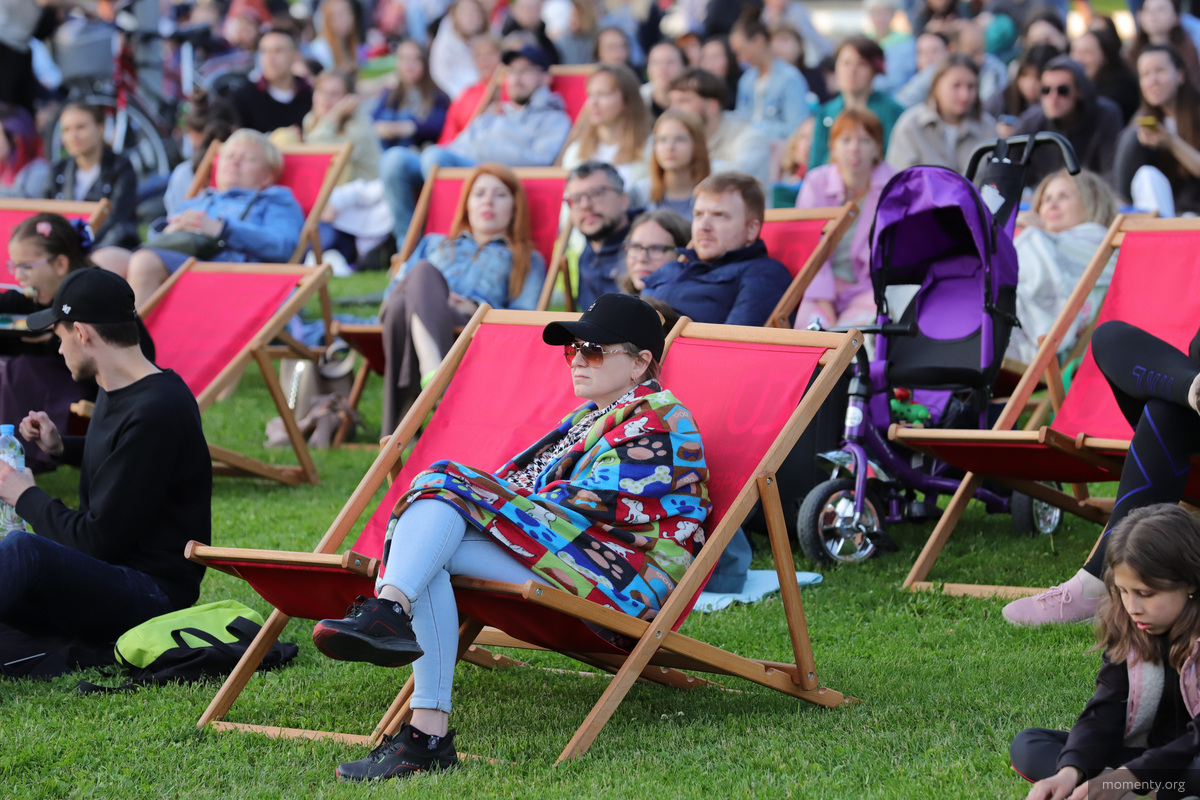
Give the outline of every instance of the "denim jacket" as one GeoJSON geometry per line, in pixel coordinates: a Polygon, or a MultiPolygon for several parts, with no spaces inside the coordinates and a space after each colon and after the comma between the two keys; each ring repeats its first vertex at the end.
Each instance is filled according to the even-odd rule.
{"type": "MultiPolygon", "coordinates": [[[[209,189],[190,199],[182,201],[175,213],[196,208],[209,216],[223,220],[226,226],[220,236],[228,245],[215,257],[214,261],[280,263],[287,262],[298,244],[305,219],[304,213],[288,188],[281,186],[271,186],[259,192],[247,189],[235,188],[222,192],[209,189]]],[[[153,247],[153,238],[147,243],[153,247]]]]}
{"type": "Polygon", "coordinates": [[[787,139],[799,124],[810,115],[807,101],[808,83],[799,70],[779,58],[774,58],[766,82],[760,116],[755,116],[756,108],[755,97],[759,71],[756,67],[750,67],[741,76],[738,82],[736,104],[733,114],[754,123],[768,139],[779,141],[787,139]]]}
{"type": "Polygon", "coordinates": [[[507,309],[532,310],[536,308],[546,273],[544,260],[540,253],[533,251],[529,270],[520,294],[510,301],[508,293],[509,278],[512,268],[512,253],[505,238],[495,239],[480,247],[469,232],[464,232],[452,240],[441,234],[428,234],[421,239],[413,253],[403,265],[387,288],[388,292],[419,260],[428,260],[444,275],[451,290],[478,303],[487,303],[496,308],[507,309]]]}

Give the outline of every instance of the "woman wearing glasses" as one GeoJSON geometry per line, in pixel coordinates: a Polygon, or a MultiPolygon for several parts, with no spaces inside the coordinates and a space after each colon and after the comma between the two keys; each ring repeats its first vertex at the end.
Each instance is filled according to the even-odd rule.
{"type": "MultiPolygon", "coordinates": [[[[58,349],[60,340],[52,333],[29,336],[13,331],[16,319],[48,307],[66,276],[77,269],[97,268],[87,255],[92,243],[92,231],[81,222],[72,223],[57,214],[43,213],[27,218],[15,228],[8,243],[8,270],[20,284],[0,293],[0,315],[11,316],[0,325],[0,363],[0,424],[17,424],[32,409],[43,409],[60,430],[66,430],[71,403],[83,399],[94,400],[98,388],[93,380],[76,383],[58,349]]],[[[26,447],[26,463],[35,473],[54,469],[57,463],[37,447],[26,447]]],[[[154,353],[148,332],[141,326],[142,349],[152,361],[154,353]]]]}
{"type": "Polygon", "coordinates": [[[700,435],[688,410],[657,381],[665,338],[658,314],[638,298],[611,293],[602,295],[578,321],[550,323],[543,331],[544,342],[563,347],[575,394],[585,401],[552,431],[493,474],[450,461],[437,462],[416,478],[393,512],[384,549],[385,572],[376,585],[377,598],[359,600],[344,619],[319,621],[312,634],[318,650],[333,658],[395,667],[413,663],[412,720],[363,759],[339,765],[336,773],[344,780],[380,780],[451,768],[458,763],[449,717],[459,623],[450,577],[456,575],[515,583],[536,580],[645,620],[655,616],[705,540],[702,525],[710,509],[706,485],[708,473],[700,435]]]}
{"type": "Polygon", "coordinates": [[[686,247],[691,236],[689,220],[669,209],[659,209],[642,213],[632,223],[624,245],[625,273],[618,281],[618,286],[623,293],[638,295],[644,287],[646,278],[665,264],[678,260],[680,249],[686,247]]]}
{"type": "Polygon", "coordinates": [[[455,328],[464,324],[482,302],[498,308],[534,310],[545,275],[545,261],[532,245],[528,204],[521,182],[511,170],[495,163],[476,167],[464,184],[448,235],[429,234],[424,237],[387,287],[381,318],[386,362],[383,411],[383,431],[393,431],[406,405],[417,396],[421,383],[436,370],[455,338],[455,328]]]}
{"type": "Polygon", "coordinates": [[[661,114],[654,126],[648,179],[635,188],[636,196],[645,199],[646,209],[669,209],[691,221],[695,187],[711,173],[711,167],[707,146],[707,137],[702,121],[695,115],[676,109],[668,109],[661,114]]]}

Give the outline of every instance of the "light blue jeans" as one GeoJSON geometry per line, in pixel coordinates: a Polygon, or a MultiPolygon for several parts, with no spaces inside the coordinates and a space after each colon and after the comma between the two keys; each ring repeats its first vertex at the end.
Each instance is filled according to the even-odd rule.
{"type": "Polygon", "coordinates": [[[402,514],[394,529],[384,576],[376,584],[377,593],[385,586],[393,586],[411,600],[414,633],[425,654],[413,664],[414,692],[410,707],[450,712],[452,683],[458,645],[458,613],[450,579],[454,575],[521,584],[531,579],[543,583],[547,582],[501,545],[473,526],[469,528],[464,518],[451,504],[435,499],[422,499],[415,502],[402,514]]]}
{"type": "Polygon", "coordinates": [[[394,221],[393,232],[399,246],[403,241],[415,210],[416,195],[433,166],[452,167],[466,167],[476,165],[474,160],[456,154],[437,146],[432,146],[420,153],[408,147],[398,146],[385,150],[379,163],[379,174],[382,180],[385,199],[392,213],[394,221]]]}

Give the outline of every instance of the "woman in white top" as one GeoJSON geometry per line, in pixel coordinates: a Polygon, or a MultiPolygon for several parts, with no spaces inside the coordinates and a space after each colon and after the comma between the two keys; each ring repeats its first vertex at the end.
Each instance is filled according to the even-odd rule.
{"type": "Polygon", "coordinates": [[[464,90],[479,82],[480,77],[476,68],[470,43],[473,37],[487,31],[487,18],[483,6],[476,0],[457,0],[441,21],[429,50],[430,73],[438,87],[452,99],[456,99],[464,90]]]}
{"type": "MultiPolygon", "coordinates": [[[[1101,176],[1086,170],[1073,177],[1064,169],[1044,178],[1035,191],[1030,211],[1021,212],[1016,223],[1022,229],[1015,239],[1019,270],[1016,312],[1021,324],[1013,329],[1006,355],[1024,363],[1032,361],[1038,349],[1038,337],[1047,334],[1100,244],[1117,212],[1116,197],[1101,176]]],[[[1089,294],[1076,322],[1059,347],[1060,356],[1070,352],[1081,333],[1095,316],[1107,290],[1115,262],[1114,256],[1089,294]]]]}
{"type": "Polygon", "coordinates": [[[640,92],[639,81],[632,69],[622,64],[599,66],[588,79],[586,105],[561,158],[561,165],[569,170],[587,161],[599,161],[613,165],[624,180],[626,186],[633,186],[647,177],[646,146],[649,130],[649,119],[640,92]]]}

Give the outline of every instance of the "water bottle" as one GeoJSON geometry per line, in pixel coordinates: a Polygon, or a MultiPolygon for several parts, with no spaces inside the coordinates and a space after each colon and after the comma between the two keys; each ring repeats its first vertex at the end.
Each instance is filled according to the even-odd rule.
{"type": "MultiPolygon", "coordinates": [[[[18,471],[25,471],[25,457],[22,445],[15,435],[13,425],[0,425],[0,460],[8,464],[18,471]]],[[[4,537],[9,531],[26,529],[25,522],[17,515],[15,508],[6,503],[0,502],[0,538],[4,537]]]]}

